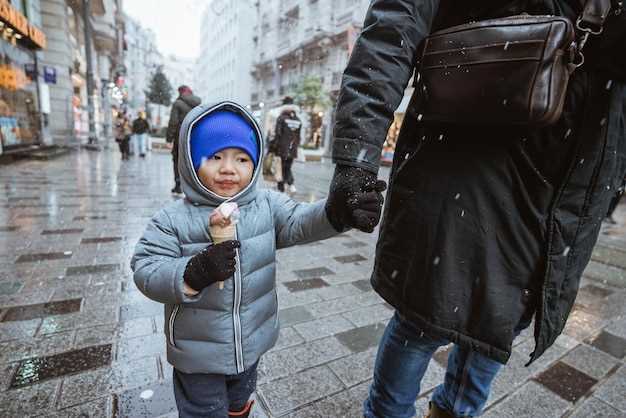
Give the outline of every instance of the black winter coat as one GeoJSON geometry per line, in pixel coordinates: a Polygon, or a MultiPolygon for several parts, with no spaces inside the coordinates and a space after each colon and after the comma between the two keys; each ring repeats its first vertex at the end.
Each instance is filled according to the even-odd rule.
{"type": "MultiPolygon", "coordinates": [[[[589,64],[577,71],[570,82],[563,117],[556,125],[541,129],[526,129],[510,126],[458,126],[419,122],[421,94],[416,91],[408,107],[397,145],[371,282],[377,292],[407,318],[427,331],[473,349],[504,364],[510,356],[515,327],[534,313],[536,346],[530,361],[540,356],[561,333],[576,296],[581,275],[588,262],[611,197],[616,178],[623,176],[623,168],[617,169],[616,156],[625,145],[626,66],[617,61],[589,64]]],[[[532,14],[561,14],[574,19],[580,10],[578,2],[553,0],[456,2],[453,8],[444,0],[439,8],[438,0],[373,0],[343,78],[337,107],[333,149],[333,161],[377,172],[383,142],[406,85],[413,72],[417,48],[429,31],[476,20],[528,12],[532,14]]],[[[613,55],[624,57],[626,39],[620,39],[611,49],[613,55]]]]}
{"type": "Polygon", "coordinates": [[[185,117],[189,111],[201,103],[201,99],[193,94],[187,94],[183,95],[180,95],[175,101],[172,106],[166,134],[166,141],[174,144],[173,150],[177,149],[178,138],[181,125],[185,117]]]}
{"type": "Polygon", "coordinates": [[[133,121],[132,128],[132,130],[134,134],[143,134],[148,132],[150,128],[150,127],[146,119],[140,118],[138,118],[133,121]]]}
{"type": "Polygon", "coordinates": [[[277,119],[276,124],[273,143],[271,145],[271,151],[283,159],[296,159],[298,156],[298,148],[300,143],[301,127],[302,123],[296,114],[295,110],[289,108],[284,110],[283,110],[277,119]]]}

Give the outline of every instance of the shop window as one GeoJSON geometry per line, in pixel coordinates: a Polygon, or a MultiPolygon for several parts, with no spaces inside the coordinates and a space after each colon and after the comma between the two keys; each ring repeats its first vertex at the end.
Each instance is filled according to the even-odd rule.
{"type": "Polygon", "coordinates": [[[34,78],[34,53],[18,45],[14,45],[4,40],[0,40],[0,139],[3,151],[22,146],[35,144],[40,141],[40,125],[41,117],[39,109],[39,100],[37,90],[37,84],[34,78]]]}

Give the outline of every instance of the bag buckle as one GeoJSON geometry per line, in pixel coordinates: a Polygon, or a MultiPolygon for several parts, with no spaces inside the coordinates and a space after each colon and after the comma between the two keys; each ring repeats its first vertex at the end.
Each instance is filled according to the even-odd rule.
{"type": "Polygon", "coordinates": [[[578,17],[578,18],[576,22],[576,28],[583,32],[588,36],[589,34],[594,35],[598,35],[602,33],[603,31],[603,26],[600,26],[599,29],[595,30],[592,27],[583,25],[584,21],[583,22],[582,16],[578,17]]]}

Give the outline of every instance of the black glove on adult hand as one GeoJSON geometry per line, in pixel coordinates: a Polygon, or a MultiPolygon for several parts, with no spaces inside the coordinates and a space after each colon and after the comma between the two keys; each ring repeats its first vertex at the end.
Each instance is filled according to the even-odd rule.
{"type": "Polygon", "coordinates": [[[380,220],[383,201],[382,193],[386,188],[386,182],[378,180],[375,174],[361,168],[342,165],[337,165],[333,177],[326,206],[326,212],[330,222],[337,231],[342,231],[347,228],[356,228],[364,232],[372,232],[380,220]]]}
{"type": "Polygon", "coordinates": [[[240,241],[231,240],[209,246],[202,251],[191,258],[187,264],[183,277],[188,286],[197,291],[201,290],[216,282],[224,281],[232,277],[235,272],[236,262],[236,249],[240,247],[240,241]]]}

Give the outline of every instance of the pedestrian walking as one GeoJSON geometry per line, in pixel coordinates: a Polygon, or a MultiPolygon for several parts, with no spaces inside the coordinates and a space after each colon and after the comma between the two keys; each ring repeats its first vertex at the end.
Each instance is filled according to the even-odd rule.
{"type": "Polygon", "coordinates": [[[182,84],[178,89],[179,96],[172,105],[169,121],[166,134],[166,141],[172,144],[172,152],[173,168],[175,184],[171,191],[172,193],[181,194],[182,192],[178,167],[178,143],[180,128],[185,117],[189,111],[201,103],[201,99],[194,95],[190,87],[182,84]]]}
{"type": "Polygon", "coordinates": [[[141,111],[138,116],[133,122],[132,127],[132,132],[134,136],[134,140],[136,145],[136,149],[138,154],[141,158],[145,158],[147,150],[148,135],[150,128],[148,121],[146,120],[146,116],[145,112],[141,111]]]}
{"type": "Polygon", "coordinates": [[[129,158],[130,147],[129,147],[131,131],[129,120],[127,116],[125,111],[120,111],[116,117],[115,126],[115,139],[118,144],[119,149],[123,160],[128,160],[129,158]]]}
{"type": "Polygon", "coordinates": [[[625,174],[616,164],[616,156],[626,145],[625,119],[626,99],[626,16],[619,1],[610,12],[605,9],[610,2],[588,1],[585,9],[575,0],[453,2],[444,0],[373,0],[343,76],[334,129],[333,160],[337,164],[328,198],[329,214],[348,225],[370,230],[377,218],[368,220],[350,207],[351,196],[375,185],[383,141],[409,80],[418,64],[415,87],[398,139],[371,281],[374,288],[396,310],[379,344],[372,385],[363,409],[365,418],[406,418],[415,416],[414,404],[426,369],[436,349],[453,342],[443,383],[432,392],[429,417],[471,417],[481,415],[494,378],[510,357],[513,338],[534,319],[535,347],[528,362],[533,362],[551,346],[562,331],[577,294],[580,279],[589,259],[614,190],[610,185],[625,174]],[[537,39],[570,38],[561,51],[554,46],[556,67],[565,56],[577,59],[561,74],[552,73],[554,83],[537,86],[515,82],[529,69],[527,58],[536,52],[528,42],[509,42],[506,37],[523,22],[529,23],[514,36],[537,35],[537,39]],[[556,118],[543,124],[513,123],[513,110],[528,111],[528,103],[523,101],[534,86],[541,90],[563,87],[563,107],[555,109],[556,118]],[[506,23],[482,23],[487,19],[498,19],[518,14],[506,23]],[[519,88],[519,95],[497,96],[519,88]],[[439,31],[425,43],[425,37],[439,31]],[[569,49],[574,41],[579,49],[569,49]]]}
{"type": "Polygon", "coordinates": [[[276,122],[273,141],[270,146],[270,152],[280,157],[281,163],[282,176],[277,183],[278,191],[285,192],[285,182],[289,187],[289,192],[294,193],[296,192],[292,167],[294,159],[298,158],[298,148],[300,143],[301,131],[301,121],[297,115],[297,108],[294,104],[293,98],[286,96],[283,100],[283,104],[276,122]]]}
{"type": "MultiPolygon", "coordinates": [[[[213,106],[198,106],[187,115],[181,126],[179,167],[182,185],[186,198],[172,203],[156,214],[137,245],[131,264],[137,286],[147,297],[165,304],[168,361],[172,364],[175,397],[180,417],[248,417],[252,404],[250,397],[256,387],[257,366],[260,356],[274,345],[279,335],[278,310],[275,283],[275,261],[277,249],[332,237],[341,232],[332,226],[326,213],[324,199],[313,203],[298,203],[280,192],[257,188],[263,149],[262,134],[254,118],[241,106],[231,102],[223,102],[213,106]],[[238,215],[236,224],[230,214],[237,211],[238,215]]],[[[367,212],[367,193],[354,198],[355,207],[367,212]]]]}

